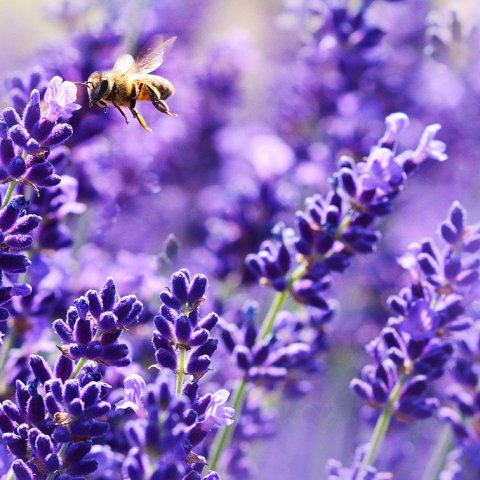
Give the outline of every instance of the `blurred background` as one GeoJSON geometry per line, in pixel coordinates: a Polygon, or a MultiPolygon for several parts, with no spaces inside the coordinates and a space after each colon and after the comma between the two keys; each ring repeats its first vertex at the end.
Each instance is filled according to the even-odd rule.
{"type": "MultiPolygon", "coordinates": [[[[339,155],[346,154],[360,161],[383,133],[385,116],[398,110],[410,115],[411,127],[402,138],[404,148],[414,148],[425,125],[442,123],[439,138],[447,143],[448,162],[422,165],[397,203],[395,212],[382,226],[384,239],[376,256],[360,258],[346,277],[336,279],[334,294],[339,309],[329,331],[331,345],[311,383],[310,395],[277,403],[277,437],[258,440],[252,452],[253,478],[322,479],[327,458],[335,457],[349,464],[356,444],[369,432],[368,415],[358,414],[359,403],[348,390],[349,381],[368,360],[362,346],[373,338],[387,318],[385,299],[407,282],[396,260],[412,241],[436,234],[436,225],[445,218],[450,203],[458,198],[471,214],[471,221],[479,220],[480,105],[480,10],[475,0],[333,1],[311,0],[136,0],[124,1],[0,0],[0,53],[3,107],[12,104],[11,78],[17,75],[28,78],[32,71],[41,71],[45,80],[57,74],[70,81],[83,81],[95,70],[109,69],[122,52],[136,53],[153,34],[179,37],[158,73],[176,85],[176,95],[167,103],[178,118],[165,118],[146,103],[138,107],[154,131],[150,135],[132,121],[127,126],[117,112],[87,110],[85,92],[78,90],[83,109],[72,120],[75,132],[64,173],[77,180],[75,201],[86,205],[85,212],[66,215],[62,221],[72,240],[68,247],[50,252],[51,285],[67,282],[72,293],[100,285],[108,275],[114,275],[120,285],[158,304],[157,295],[176,265],[208,273],[226,319],[247,297],[266,305],[270,292],[256,289],[243,266],[244,255],[255,252],[278,220],[293,226],[294,214],[308,194],[326,192],[339,155]],[[177,259],[162,264],[164,243],[173,234],[180,248],[177,259]],[[342,21],[332,20],[332,8],[343,8],[347,13],[342,21]]],[[[433,419],[410,431],[402,446],[384,457],[385,467],[394,465],[399,479],[411,477],[412,465],[421,465],[432,446],[424,432],[438,428],[433,419]]],[[[402,432],[400,426],[391,440],[393,446],[402,432]]]]}

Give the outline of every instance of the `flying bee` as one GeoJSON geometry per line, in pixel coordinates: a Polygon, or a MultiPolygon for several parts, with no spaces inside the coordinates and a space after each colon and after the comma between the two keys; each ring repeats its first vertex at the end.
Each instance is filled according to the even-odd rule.
{"type": "Polygon", "coordinates": [[[95,105],[101,107],[106,112],[109,104],[113,105],[122,115],[127,123],[129,123],[126,115],[121,107],[127,107],[145,130],[151,131],[144,119],[136,109],[136,102],[149,100],[157,110],[167,115],[176,116],[176,114],[171,113],[165,101],[174,93],[174,88],[171,82],[160,76],[149,74],[162,65],[164,55],[172,46],[177,37],[172,37],[164,41],[162,36],[155,36],[142,50],[136,60],[129,54],[125,54],[119,57],[111,70],[92,73],[84,84],[88,89],[90,107],[95,105]]]}

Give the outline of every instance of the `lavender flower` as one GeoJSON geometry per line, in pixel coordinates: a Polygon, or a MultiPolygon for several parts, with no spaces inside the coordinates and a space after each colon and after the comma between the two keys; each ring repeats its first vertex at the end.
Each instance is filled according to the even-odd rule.
{"type": "Polygon", "coordinates": [[[64,343],[60,348],[62,354],[75,360],[87,359],[108,365],[123,366],[130,364],[131,360],[128,356],[129,352],[127,345],[118,341],[124,329],[133,323],[137,322],[143,308],[142,303],[133,295],[123,297],[119,296],[112,278],[108,278],[100,292],[89,290],[84,296],[77,299],[74,306],[68,310],[66,320],[59,319],[54,322],[53,327],[64,343]]]}
{"type": "Polygon", "coordinates": [[[218,341],[210,336],[210,332],[218,322],[218,316],[213,312],[201,318],[199,308],[204,299],[208,283],[205,275],[197,275],[192,278],[187,270],[182,269],[171,276],[171,288],[163,291],[160,296],[163,303],[159,314],[153,319],[156,327],[152,340],[155,351],[155,357],[159,366],[172,370],[177,370],[176,349],[190,352],[186,367],[185,373],[200,377],[207,372],[211,362],[211,356],[216,350],[218,341]]]}
{"type": "MultiPolygon", "coordinates": [[[[326,199],[319,194],[306,200],[306,212],[298,212],[295,238],[290,246],[285,234],[278,235],[278,239],[264,243],[258,254],[247,256],[246,263],[252,273],[264,283],[280,291],[290,289],[298,302],[326,310],[328,306],[321,293],[330,286],[330,273],[335,271],[342,272],[348,267],[354,253],[373,253],[381,234],[373,228],[376,220],[392,211],[392,201],[404,186],[406,179],[412,168],[430,155],[436,157],[436,149],[444,150],[444,144],[438,145],[432,142],[437,128],[428,127],[416,152],[405,152],[396,156],[393,151],[394,145],[374,147],[366,161],[356,164],[350,159],[344,157],[340,159],[338,171],[332,179],[333,187],[326,199]],[[294,251],[300,256],[303,267],[301,273],[295,273],[288,279],[294,251]]],[[[407,121],[403,113],[387,118],[387,133],[378,144],[384,145],[386,137],[391,142],[394,129],[398,135],[404,126],[392,127],[397,118],[402,125],[407,121]]]]}
{"type": "Polygon", "coordinates": [[[60,116],[65,120],[69,119],[75,111],[81,108],[81,106],[75,103],[77,96],[77,86],[71,82],[63,81],[62,77],[56,76],[51,79],[44,96],[44,100],[48,104],[48,108],[44,114],[44,118],[54,124],[60,116]]]}
{"type": "Polygon", "coordinates": [[[59,114],[74,111],[78,105],[70,102],[75,100],[72,95],[66,95],[67,90],[71,93],[72,87],[77,88],[70,82],[64,82],[64,86],[60,88],[58,81],[54,81],[59,96],[58,100],[53,92],[54,86],[46,93],[51,110],[55,106],[58,111],[58,116],[49,110],[46,117],[41,111],[39,90],[33,90],[30,95],[30,99],[21,117],[12,107],[4,109],[0,121],[0,155],[3,165],[0,170],[0,176],[5,180],[9,179],[40,187],[46,187],[58,184],[60,180],[56,174],[52,163],[47,160],[50,149],[63,143],[71,137],[73,130],[71,126],[65,123],[56,123],[59,114]]]}

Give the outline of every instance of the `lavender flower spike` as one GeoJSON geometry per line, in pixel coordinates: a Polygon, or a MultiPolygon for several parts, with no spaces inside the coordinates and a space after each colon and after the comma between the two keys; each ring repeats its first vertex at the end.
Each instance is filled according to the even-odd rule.
{"type": "Polygon", "coordinates": [[[65,81],[59,76],[55,76],[51,80],[44,96],[44,100],[48,104],[48,108],[44,115],[47,120],[53,123],[60,117],[67,119],[72,116],[73,112],[81,108],[81,105],[75,103],[77,96],[77,87],[73,82],[65,81]]]}

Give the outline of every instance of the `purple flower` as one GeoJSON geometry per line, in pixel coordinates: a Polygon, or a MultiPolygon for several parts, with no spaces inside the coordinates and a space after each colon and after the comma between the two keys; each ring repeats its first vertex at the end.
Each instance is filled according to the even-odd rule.
{"type": "Polygon", "coordinates": [[[390,146],[394,144],[397,140],[399,136],[404,130],[408,128],[410,122],[408,116],[401,112],[397,112],[389,115],[385,118],[386,129],[385,133],[378,143],[382,146],[390,146]]]}
{"type": "Polygon", "coordinates": [[[133,374],[125,378],[124,383],[125,398],[115,405],[116,410],[122,410],[131,409],[140,417],[145,417],[146,413],[142,398],[146,392],[146,384],[144,379],[139,375],[133,374]]]}
{"type": "Polygon", "coordinates": [[[70,118],[75,111],[81,108],[81,105],[75,103],[77,96],[77,88],[75,84],[69,81],[65,81],[59,76],[55,76],[51,80],[44,96],[44,100],[48,105],[48,109],[44,114],[44,118],[53,123],[56,122],[59,117],[66,119],[70,118]]]}
{"type": "Polygon", "coordinates": [[[222,427],[231,425],[234,421],[235,409],[230,407],[225,406],[230,394],[226,389],[221,389],[212,394],[210,404],[209,404],[205,413],[206,418],[201,425],[202,430],[207,431],[211,430],[214,427],[222,427]]]}
{"type": "Polygon", "coordinates": [[[445,161],[448,157],[446,153],[445,154],[446,147],[445,143],[434,138],[441,128],[441,125],[437,124],[427,126],[423,133],[418,146],[414,152],[412,158],[413,162],[418,165],[428,158],[431,158],[440,161],[445,161]]]}

